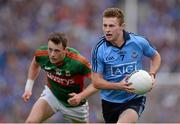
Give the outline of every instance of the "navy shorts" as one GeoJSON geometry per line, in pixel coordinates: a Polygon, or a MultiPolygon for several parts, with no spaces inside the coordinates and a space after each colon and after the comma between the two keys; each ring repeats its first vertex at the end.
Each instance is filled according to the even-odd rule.
{"type": "Polygon", "coordinates": [[[106,124],[107,123],[116,123],[118,120],[120,114],[127,109],[130,108],[136,111],[140,118],[140,114],[141,115],[143,111],[145,106],[146,98],[147,97],[144,96],[134,99],[131,100],[126,103],[114,103],[103,100],[102,101],[102,106],[103,116],[106,124]]]}

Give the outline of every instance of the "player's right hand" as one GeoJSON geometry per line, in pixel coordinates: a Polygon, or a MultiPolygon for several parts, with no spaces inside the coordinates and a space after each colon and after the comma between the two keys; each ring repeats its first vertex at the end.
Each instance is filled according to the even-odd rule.
{"type": "Polygon", "coordinates": [[[75,93],[69,93],[68,95],[71,97],[68,99],[68,103],[73,106],[75,106],[79,105],[82,99],[81,94],[80,96],[80,92],[79,94],[75,93]]]}
{"type": "Polygon", "coordinates": [[[119,90],[123,90],[131,93],[134,91],[132,90],[136,90],[135,89],[131,87],[131,84],[133,83],[128,83],[126,77],[125,79],[121,81],[118,83],[117,82],[119,90]]]}
{"type": "Polygon", "coordinates": [[[23,100],[26,102],[28,102],[32,94],[32,92],[30,91],[25,91],[23,95],[22,96],[23,100]]]}

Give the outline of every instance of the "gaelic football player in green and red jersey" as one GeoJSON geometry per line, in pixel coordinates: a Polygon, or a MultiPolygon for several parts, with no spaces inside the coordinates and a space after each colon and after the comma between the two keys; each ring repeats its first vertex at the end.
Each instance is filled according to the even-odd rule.
{"type": "Polygon", "coordinates": [[[29,68],[28,77],[25,88],[25,91],[22,97],[26,103],[32,95],[32,91],[33,85],[35,80],[39,74],[40,70],[41,69],[45,70],[47,74],[47,80],[48,82],[40,97],[36,102],[33,107],[26,121],[28,123],[34,123],[43,122],[49,118],[54,114],[59,111],[61,111],[65,117],[73,122],[88,122],[88,118],[89,114],[88,109],[88,102],[84,99],[97,91],[91,83],[87,88],[83,89],[84,85],[84,81],[85,77],[91,78],[91,69],[90,64],[86,58],[80,55],[78,51],[73,48],[67,47],[67,39],[64,33],[57,32],[59,33],[54,33],[49,36],[48,41],[48,46],[42,46],[36,50],[35,55],[31,63],[29,68]]]}

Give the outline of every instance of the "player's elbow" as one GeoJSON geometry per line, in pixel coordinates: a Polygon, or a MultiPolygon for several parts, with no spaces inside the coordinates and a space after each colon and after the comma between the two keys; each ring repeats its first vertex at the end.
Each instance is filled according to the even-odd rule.
{"type": "Polygon", "coordinates": [[[92,79],[92,83],[94,87],[94,88],[99,89],[100,89],[100,86],[96,79],[92,79]]]}
{"type": "Polygon", "coordinates": [[[102,87],[102,75],[101,75],[97,73],[93,73],[92,76],[91,80],[92,78],[92,83],[95,88],[97,89],[101,89],[102,87]]]}

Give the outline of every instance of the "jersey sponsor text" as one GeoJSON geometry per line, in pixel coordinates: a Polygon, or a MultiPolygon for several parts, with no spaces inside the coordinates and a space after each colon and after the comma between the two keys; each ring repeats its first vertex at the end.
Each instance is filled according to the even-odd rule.
{"type": "Polygon", "coordinates": [[[57,76],[52,74],[53,73],[47,72],[47,74],[48,78],[49,78],[55,82],[56,82],[64,86],[68,86],[73,84],[76,82],[72,79],[69,79],[61,78],[57,76]]]}
{"type": "Polygon", "coordinates": [[[130,63],[122,64],[111,67],[111,75],[114,76],[121,76],[125,74],[129,74],[136,70],[137,70],[136,67],[136,62],[132,62],[130,63]]]}

